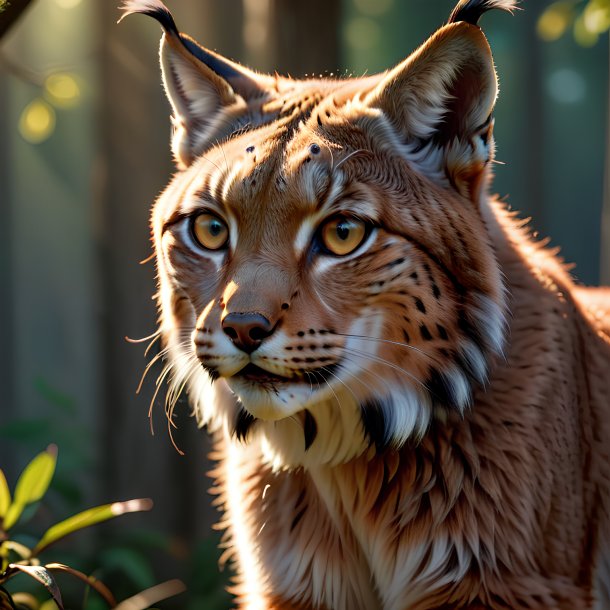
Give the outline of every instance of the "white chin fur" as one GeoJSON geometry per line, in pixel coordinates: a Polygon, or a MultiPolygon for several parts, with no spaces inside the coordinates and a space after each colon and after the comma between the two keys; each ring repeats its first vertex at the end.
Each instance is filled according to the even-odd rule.
{"type": "Polygon", "coordinates": [[[262,388],[253,383],[237,378],[228,378],[226,383],[245,409],[255,418],[266,421],[277,421],[289,417],[302,410],[327,399],[332,390],[326,386],[317,386],[306,383],[281,384],[281,386],[273,386],[268,389],[262,388]]]}

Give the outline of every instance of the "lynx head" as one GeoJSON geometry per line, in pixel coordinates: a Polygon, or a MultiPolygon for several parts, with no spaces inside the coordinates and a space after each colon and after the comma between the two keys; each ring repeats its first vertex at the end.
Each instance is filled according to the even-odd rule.
{"type": "Polygon", "coordinates": [[[493,8],[512,10],[514,0],[461,0],[447,23],[408,58],[389,71],[366,78],[303,80],[257,74],[208,50],[178,31],[170,14],[159,0],[128,0],[125,13],[141,12],[156,18],[164,29],[160,52],[163,81],[173,112],[173,148],[178,170],[155,206],[152,221],[158,266],[161,330],[167,346],[175,389],[186,386],[203,422],[248,442],[256,436],[278,464],[339,463],[372,448],[399,447],[424,435],[432,417],[467,409],[476,386],[484,383],[492,360],[502,350],[504,313],[502,281],[483,219],[493,151],[492,116],[498,85],[488,43],[477,23],[483,12],[493,8]]]}

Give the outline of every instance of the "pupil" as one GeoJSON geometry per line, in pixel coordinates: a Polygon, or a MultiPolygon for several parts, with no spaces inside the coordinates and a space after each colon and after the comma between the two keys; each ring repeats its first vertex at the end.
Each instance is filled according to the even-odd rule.
{"type": "Polygon", "coordinates": [[[216,221],[211,221],[209,227],[210,234],[214,237],[218,236],[222,231],[222,226],[220,222],[216,221]]]}
{"type": "Polygon", "coordinates": [[[340,240],[345,241],[348,239],[350,231],[349,226],[347,223],[342,223],[337,225],[336,232],[337,235],[340,240]]]}

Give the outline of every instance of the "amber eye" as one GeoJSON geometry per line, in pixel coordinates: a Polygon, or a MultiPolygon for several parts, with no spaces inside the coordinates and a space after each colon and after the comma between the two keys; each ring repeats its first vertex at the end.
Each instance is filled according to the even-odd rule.
{"type": "Polygon", "coordinates": [[[323,225],[321,232],[321,236],[324,247],[333,254],[339,256],[344,256],[351,253],[359,247],[365,239],[367,231],[367,227],[365,223],[359,219],[346,217],[342,216],[338,216],[331,219],[323,225]]]}
{"type": "Polygon", "coordinates": [[[228,240],[229,233],[226,223],[218,217],[209,213],[202,213],[195,217],[193,221],[193,234],[198,243],[203,247],[210,250],[217,250],[225,246],[228,240]]]}

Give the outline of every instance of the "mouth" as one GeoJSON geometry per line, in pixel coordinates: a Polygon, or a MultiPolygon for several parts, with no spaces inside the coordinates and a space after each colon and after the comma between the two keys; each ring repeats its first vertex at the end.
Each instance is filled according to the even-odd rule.
{"type": "Polygon", "coordinates": [[[338,362],[321,368],[317,368],[309,370],[300,370],[293,375],[289,377],[270,372],[252,363],[249,363],[237,373],[233,375],[233,378],[265,386],[274,386],[280,384],[297,384],[301,383],[309,385],[313,382],[321,382],[326,381],[334,375],[339,366],[338,362]]]}
{"type": "Polygon", "coordinates": [[[250,382],[262,384],[270,384],[285,383],[294,381],[294,378],[290,378],[272,373],[261,368],[254,364],[250,363],[233,376],[250,382]]]}
{"type": "MultiPolygon", "coordinates": [[[[330,381],[331,376],[336,377],[335,371],[339,369],[340,363],[335,363],[317,368],[308,369],[288,370],[289,375],[285,375],[267,370],[250,362],[236,373],[226,378],[227,385],[239,399],[245,413],[257,420],[277,421],[305,409],[310,402],[320,400],[321,394],[328,391],[333,392],[330,381]]],[[[280,369],[281,373],[286,372],[280,369]]]]}

